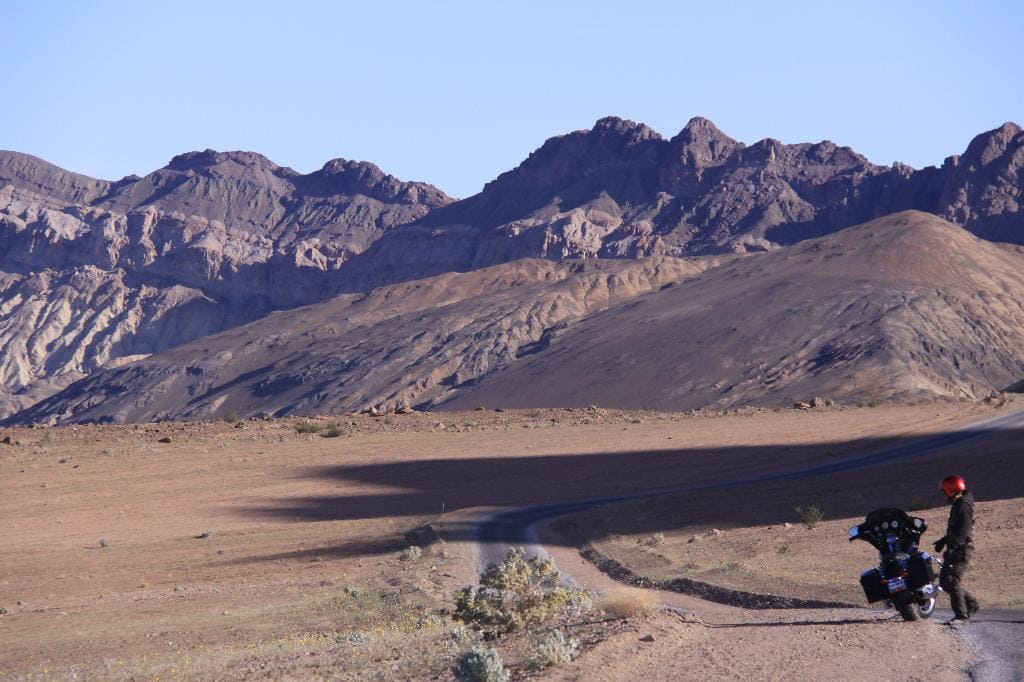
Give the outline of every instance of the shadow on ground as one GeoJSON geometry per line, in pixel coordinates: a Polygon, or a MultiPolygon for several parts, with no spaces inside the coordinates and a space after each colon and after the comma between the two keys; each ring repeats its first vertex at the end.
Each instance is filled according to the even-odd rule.
{"type": "MultiPolygon", "coordinates": [[[[310,522],[388,518],[407,519],[404,530],[446,511],[477,507],[537,507],[510,521],[507,517],[487,529],[486,542],[524,543],[524,521],[601,507],[613,501],[662,498],[661,507],[678,505],[679,513],[636,514],[625,518],[611,510],[603,521],[595,514],[585,527],[576,524],[563,540],[567,546],[600,539],[611,532],[661,532],[684,528],[723,528],[795,522],[794,505],[816,504],[830,518],[856,517],[879,507],[938,507],[945,503],[937,489],[940,478],[954,471],[965,476],[979,501],[1021,497],[1020,482],[1024,464],[1024,429],[987,427],[914,438],[863,439],[807,445],[777,445],[498,457],[468,456],[366,464],[356,463],[302,470],[296,475],[334,481],[340,486],[388,486],[392,492],[283,499],[270,506],[240,509],[248,516],[310,522]]],[[[409,543],[398,533],[384,537],[250,559],[256,561],[296,558],[371,555],[395,551],[409,543]]],[[[479,524],[444,522],[444,535],[448,541],[473,541],[480,538],[479,524]]]]}

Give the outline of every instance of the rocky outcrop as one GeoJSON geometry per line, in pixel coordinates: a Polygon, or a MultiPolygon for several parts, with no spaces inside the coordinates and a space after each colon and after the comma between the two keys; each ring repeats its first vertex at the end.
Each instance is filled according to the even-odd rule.
{"type": "Polygon", "coordinates": [[[431,212],[424,219],[392,232],[349,265],[345,274],[351,288],[363,288],[398,278],[416,278],[450,270],[468,270],[524,257],[567,258],[632,258],[653,255],[679,256],[768,250],[825,234],[900,210],[924,210],[946,218],[987,239],[1024,244],[1021,204],[1024,134],[1012,122],[976,137],[962,156],[949,158],[941,168],[914,170],[901,164],[882,168],[850,149],[825,141],[814,144],[784,144],[769,138],[747,147],[729,137],[704,118],[693,118],[679,134],[667,140],[645,125],[615,118],[599,120],[593,129],[550,139],[518,167],[498,177],[477,195],[431,212]]]}
{"type": "Polygon", "coordinates": [[[389,228],[418,219],[451,200],[429,184],[401,182],[370,164],[336,160],[306,176],[278,166],[256,153],[206,151],[176,156],[168,166],[143,178],[131,177],[112,183],[70,173],[28,155],[0,151],[0,381],[6,390],[0,398],[0,415],[10,413],[112,361],[153,353],[263,316],[270,311],[319,301],[330,295],[337,271],[351,255],[362,251],[389,228]]]}

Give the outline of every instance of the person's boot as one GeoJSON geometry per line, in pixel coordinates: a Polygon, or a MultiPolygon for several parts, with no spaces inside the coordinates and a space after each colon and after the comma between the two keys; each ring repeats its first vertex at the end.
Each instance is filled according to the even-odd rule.
{"type": "Polygon", "coordinates": [[[970,593],[966,593],[965,598],[968,618],[973,618],[980,609],[980,603],[970,593]]]}

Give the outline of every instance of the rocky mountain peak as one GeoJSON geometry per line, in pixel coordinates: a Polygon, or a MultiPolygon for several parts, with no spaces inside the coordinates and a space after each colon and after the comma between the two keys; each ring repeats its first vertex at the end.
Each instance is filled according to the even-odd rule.
{"type": "Polygon", "coordinates": [[[680,132],[670,142],[682,164],[694,168],[700,168],[710,165],[717,165],[743,145],[722,132],[712,121],[699,116],[692,118],[680,132]]]}
{"type": "Polygon", "coordinates": [[[46,205],[59,206],[63,204],[87,204],[106,191],[110,183],[66,170],[32,155],[13,151],[0,150],[0,187],[11,184],[16,190],[31,194],[37,200],[46,205]]]}
{"type": "Polygon", "coordinates": [[[254,152],[236,151],[219,152],[212,149],[208,149],[201,151],[191,151],[173,157],[165,169],[184,172],[191,171],[198,172],[209,168],[231,164],[245,168],[254,167],[265,169],[275,170],[279,168],[276,164],[260,154],[254,152]]]}
{"type": "Polygon", "coordinates": [[[301,178],[300,187],[307,193],[326,195],[361,195],[388,202],[413,203],[421,203],[431,208],[445,205],[453,201],[443,191],[429,184],[417,182],[404,182],[393,176],[384,172],[374,163],[337,158],[329,161],[319,170],[301,178]]]}
{"type": "Polygon", "coordinates": [[[662,135],[645,124],[609,115],[598,120],[590,131],[590,137],[603,137],[622,138],[629,143],[635,144],[639,142],[650,140],[663,140],[662,135]]]}
{"type": "Polygon", "coordinates": [[[973,163],[985,166],[1004,155],[1010,147],[1019,148],[1024,146],[1024,137],[1020,126],[1012,122],[1006,122],[997,128],[980,134],[973,139],[960,159],[961,162],[973,163]]]}

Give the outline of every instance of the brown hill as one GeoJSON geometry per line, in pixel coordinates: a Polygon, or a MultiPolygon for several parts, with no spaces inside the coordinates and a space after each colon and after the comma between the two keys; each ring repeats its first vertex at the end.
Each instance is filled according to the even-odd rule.
{"type": "Polygon", "coordinates": [[[538,353],[492,373],[460,391],[445,405],[454,409],[479,404],[498,406],[598,405],[682,409],[708,406],[783,405],[817,395],[849,402],[878,399],[975,398],[1010,385],[1024,376],[1024,304],[1024,254],[1020,249],[986,242],[928,213],[904,212],[785,249],[732,261],[693,280],[584,318],[538,353]]]}
{"type": "Polygon", "coordinates": [[[657,258],[634,261],[555,262],[526,260],[463,274],[452,273],[425,280],[380,288],[366,295],[343,295],[319,304],[273,314],[261,320],[116,369],[99,372],[14,417],[17,422],[95,421],[145,421],[161,419],[212,418],[234,412],[243,415],[341,412],[378,405],[385,409],[442,400],[463,384],[545,346],[564,328],[587,314],[692,277],[720,262],[718,257],[685,260],[657,258]]]}

